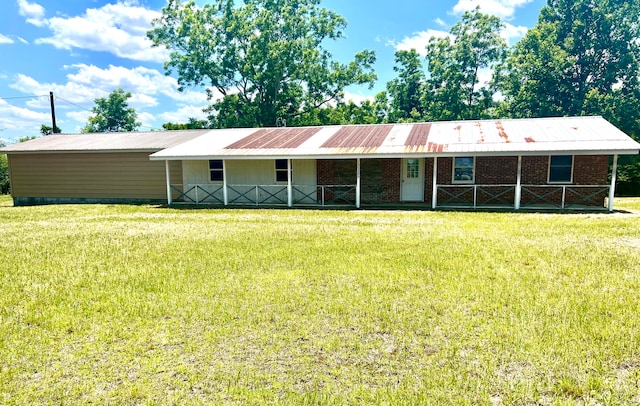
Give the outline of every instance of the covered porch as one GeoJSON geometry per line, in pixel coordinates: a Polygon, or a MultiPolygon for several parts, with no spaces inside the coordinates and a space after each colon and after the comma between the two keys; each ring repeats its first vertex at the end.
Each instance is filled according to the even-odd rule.
{"type": "MultiPolygon", "coordinates": [[[[282,159],[286,164],[286,182],[275,184],[252,182],[235,183],[229,181],[227,160],[221,160],[220,183],[171,183],[170,162],[166,160],[167,204],[203,204],[223,206],[316,207],[384,207],[395,206],[418,207],[426,209],[482,209],[527,210],[613,210],[618,155],[614,155],[610,184],[523,184],[523,156],[518,156],[514,183],[489,183],[455,184],[451,182],[438,182],[442,171],[438,169],[438,157],[428,158],[415,158],[430,164],[420,167],[420,177],[424,178],[422,199],[403,202],[399,193],[396,201],[384,201],[380,199],[363,197],[363,184],[372,183],[362,171],[362,158],[353,159],[355,166],[352,181],[337,184],[320,182],[324,177],[315,173],[316,182],[294,183],[292,173],[295,159],[282,159]]],[[[401,177],[410,176],[404,169],[401,177]]],[[[373,183],[380,181],[374,178],[373,183]]],[[[452,168],[444,168],[448,172],[452,168]]],[[[404,182],[405,178],[397,181],[404,182]]]]}

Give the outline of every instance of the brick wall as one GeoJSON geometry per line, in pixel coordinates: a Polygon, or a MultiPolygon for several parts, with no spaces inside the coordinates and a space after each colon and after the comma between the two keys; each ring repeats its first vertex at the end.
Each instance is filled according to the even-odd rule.
{"type": "Polygon", "coordinates": [[[609,169],[609,156],[599,155],[601,156],[575,156],[574,161],[574,177],[573,175],[574,184],[581,185],[606,185],[610,183],[608,179],[609,169]]]}
{"type": "Polygon", "coordinates": [[[400,202],[401,174],[401,159],[382,159],[383,173],[384,176],[382,180],[383,190],[383,202],[388,203],[395,203],[400,202]]]}
{"type": "Polygon", "coordinates": [[[549,164],[549,156],[524,156],[522,159],[522,184],[535,185],[542,185],[547,184],[549,164]]]}

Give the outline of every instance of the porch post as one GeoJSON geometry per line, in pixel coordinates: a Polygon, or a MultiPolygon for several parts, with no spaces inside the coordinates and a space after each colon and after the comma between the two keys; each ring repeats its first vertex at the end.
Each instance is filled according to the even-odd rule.
{"type": "Polygon", "coordinates": [[[167,188],[167,204],[170,205],[172,204],[171,183],[170,185],[170,173],[169,162],[167,159],[165,162],[166,186],[167,188]]]}
{"type": "Polygon", "coordinates": [[[437,176],[438,170],[437,161],[437,157],[434,157],[433,168],[433,173],[432,194],[432,209],[436,209],[437,205],[437,176]]]}
{"type": "Polygon", "coordinates": [[[613,165],[612,170],[611,183],[609,192],[608,209],[611,213],[612,212],[614,208],[613,204],[614,200],[616,181],[617,179],[617,170],[618,156],[616,153],[613,158],[613,165]]]}
{"type": "Polygon", "coordinates": [[[226,160],[222,160],[223,170],[223,202],[226,207],[228,204],[228,194],[227,175],[226,160]]]}
{"type": "Polygon", "coordinates": [[[291,159],[287,159],[287,173],[288,177],[287,182],[287,193],[288,207],[292,207],[293,205],[293,201],[292,180],[292,163],[291,159]]]}
{"type": "Polygon", "coordinates": [[[357,169],[356,173],[357,177],[356,190],[356,208],[360,209],[361,201],[361,162],[360,158],[357,158],[357,169]]]}
{"type": "Polygon", "coordinates": [[[522,164],[522,156],[518,156],[517,176],[517,180],[515,192],[515,197],[514,206],[515,210],[519,210],[521,205],[521,186],[522,164]]]}

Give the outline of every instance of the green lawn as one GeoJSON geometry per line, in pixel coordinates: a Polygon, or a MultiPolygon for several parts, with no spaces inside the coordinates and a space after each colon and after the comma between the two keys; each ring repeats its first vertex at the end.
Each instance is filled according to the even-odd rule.
{"type": "Polygon", "coordinates": [[[613,214],[570,214],[222,209],[171,209],[152,206],[100,205],[13,207],[7,196],[0,201],[0,404],[265,404],[639,404],[640,400],[640,199],[621,199],[616,206],[627,211],[613,214]]]}

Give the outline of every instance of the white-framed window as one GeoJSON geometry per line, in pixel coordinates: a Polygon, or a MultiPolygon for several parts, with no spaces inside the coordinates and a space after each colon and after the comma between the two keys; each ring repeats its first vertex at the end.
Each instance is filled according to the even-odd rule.
{"type": "Polygon", "coordinates": [[[571,155],[559,155],[557,156],[550,156],[549,161],[548,179],[548,183],[572,183],[573,167],[574,157],[571,155]]]}
{"type": "Polygon", "coordinates": [[[406,178],[409,179],[416,179],[420,178],[420,160],[418,159],[407,159],[406,162],[406,178]]]}
{"type": "Polygon", "coordinates": [[[224,168],[222,160],[209,160],[210,181],[215,183],[219,183],[223,182],[224,172],[223,174],[224,168]]]}
{"type": "Polygon", "coordinates": [[[474,183],[475,179],[475,157],[453,157],[453,173],[452,177],[453,183],[474,183]]]}
{"type": "Polygon", "coordinates": [[[276,183],[288,183],[288,159],[275,159],[275,179],[276,183]]]}

